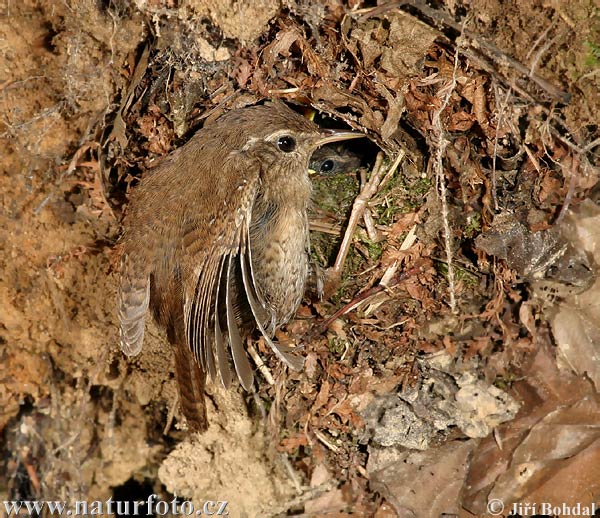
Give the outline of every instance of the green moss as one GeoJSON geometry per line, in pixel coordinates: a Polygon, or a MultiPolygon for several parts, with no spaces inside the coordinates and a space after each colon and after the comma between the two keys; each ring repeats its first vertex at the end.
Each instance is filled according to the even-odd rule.
{"type": "Polygon", "coordinates": [[[589,41],[585,41],[584,44],[588,49],[588,53],[585,59],[585,65],[590,68],[594,69],[600,67],[600,44],[589,41]]]}
{"type": "Polygon", "coordinates": [[[329,177],[317,177],[313,182],[313,198],[315,205],[325,211],[331,212],[339,216],[345,216],[352,206],[354,199],[358,195],[360,188],[359,182],[355,175],[349,174],[342,174],[329,177]]]}
{"type": "Polygon", "coordinates": [[[475,213],[469,217],[467,225],[463,231],[463,235],[468,239],[472,239],[481,232],[481,213],[475,213]]]}
{"type": "Polygon", "coordinates": [[[510,390],[510,389],[515,381],[519,381],[519,377],[514,373],[510,371],[509,371],[497,376],[493,383],[494,386],[502,390],[510,390]]]}
{"type": "MultiPolygon", "coordinates": [[[[422,206],[432,186],[431,180],[423,176],[416,166],[400,168],[387,182],[371,201],[368,206],[376,226],[384,228],[393,226],[401,215],[413,212],[422,206]]],[[[313,176],[313,204],[317,213],[317,208],[329,215],[330,221],[345,229],[354,202],[360,191],[360,181],[357,173],[348,173],[329,176],[313,176]]],[[[365,270],[380,261],[385,248],[385,242],[373,242],[362,227],[361,221],[352,241],[360,246],[351,246],[342,273],[342,279],[338,290],[330,299],[335,305],[339,305],[352,298],[359,287],[357,273],[365,270]]],[[[312,255],[313,259],[323,267],[332,265],[338,253],[342,237],[316,231],[311,233],[312,255]]]]}
{"type": "Polygon", "coordinates": [[[380,259],[383,252],[383,242],[373,242],[367,237],[365,232],[365,234],[360,240],[361,242],[365,244],[369,255],[369,259],[373,261],[377,261],[380,259]]]}
{"type": "Polygon", "coordinates": [[[415,178],[407,178],[398,172],[385,186],[371,205],[377,211],[377,223],[381,225],[392,225],[396,220],[398,215],[413,212],[424,204],[425,196],[429,193],[432,186],[431,180],[425,177],[419,176],[415,178]]]}
{"type": "Polygon", "coordinates": [[[352,247],[351,247],[345,262],[342,274],[342,278],[338,289],[335,294],[331,297],[331,301],[336,305],[340,305],[343,301],[351,299],[356,291],[356,272],[361,271],[365,266],[365,259],[352,247]]]}
{"type": "Polygon", "coordinates": [[[340,337],[333,337],[328,340],[328,348],[331,353],[339,357],[341,357],[348,347],[348,342],[340,337]]]}

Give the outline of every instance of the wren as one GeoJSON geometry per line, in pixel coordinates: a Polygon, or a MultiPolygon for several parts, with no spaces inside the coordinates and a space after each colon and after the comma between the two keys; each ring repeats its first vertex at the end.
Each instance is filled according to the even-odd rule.
{"type": "Polygon", "coordinates": [[[148,172],[132,193],[124,223],[118,302],[122,351],[127,355],[136,355],[142,350],[146,315],[150,309],[158,325],[164,328],[174,349],[176,373],[182,410],[192,431],[203,431],[208,427],[204,397],[206,374],[228,388],[235,376],[245,390],[250,390],[253,384],[253,369],[246,354],[245,341],[256,328],[275,354],[291,369],[302,370],[303,360],[290,348],[272,340],[275,330],[292,318],[302,299],[309,268],[310,245],[307,212],[311,194],[308,166],[311,155],[322,144],[365,136],[356,132],[322,129],[279,101],[230,111],[199,131],[185,144],[148,172]]]}

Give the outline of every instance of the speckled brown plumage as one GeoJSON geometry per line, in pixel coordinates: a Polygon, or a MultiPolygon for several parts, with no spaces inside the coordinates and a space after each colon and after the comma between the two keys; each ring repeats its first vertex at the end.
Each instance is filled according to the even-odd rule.
{"type": "Polygon", "coordinates": [[[151,310],[159,325],[166,329],[169,340],[175,349],[176,374],[180,388],[181,406],[191,428],[199,431],[207,427],[203,395],[206,372],[227,387],[235,375],[247,391],[253,384],[253,371],[245,352],[245,339],[257,327],[277,356],[291,368],[300,370],[303,361],[287,348],[272,341],[274,331],[293,316],[301,300],[308,272],[309,241],[307,211],[311,190],[307,169],[310,155],[320,144],[355,137],[361,134],[323,130],[280,103],[270,104],[231,111],[195,134],[186,145],[175,151],[146,176],[132,194],[124,225],[118,306],[122,350],[129,355],[136,355],[142,349],[146,311],[151,310]]]}

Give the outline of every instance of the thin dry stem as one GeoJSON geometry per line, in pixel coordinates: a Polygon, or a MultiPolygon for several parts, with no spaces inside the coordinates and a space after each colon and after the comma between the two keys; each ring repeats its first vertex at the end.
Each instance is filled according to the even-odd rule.
{"type": "Polygon", "coordinates": [[[167,435],[170,431],[172,427],[176,411],[178,407],[179,401],[179,392],[180,391],[176,390],[174,395],[169,406],[169,408],[165,425],[163,429],[163,435],[167,435]]]}
{"type": "Polygon", "coordinates": [[[320,442],[327,447],[327,448],[335,453],[339,453],[339,448],[332,443],[331,442],[323,433],[317,430],[313,432],[315,433],[315,435],[320,442]]]}
{"type": "Polygon", "coordinates": [[[275,384],[274,379],[270,371],[260,356],[253,344],[248,340],[247,346],[247,350],[252,359],[256,365],[257,368],[264,378],[269,385],[272,386],[275,384]]]}
{"type": "Polygon", "coordinates": [[[533,77],[536,69],[538,65],[541,58],[558,39],[563,34],[559,34],[555,36],[555,37],[548,41],[546,43],[536,54],[533,59],[530,65],[530,70],[529,77],[533,77]]]}
{"type": "Polygon", "coordinates": [[[494,209],[498,212],[499,208],[497,197],[497,188],[496,165],[498,145],[498,129],[502,127],[505,110],[508,105],[508,101],[511,94],[511,88],[509,87],[506,92],[504,100],[500,103],[497,123],[495,132],[492,165],[492,197],[494,205],[494,209]]]}
{"type": "Polygon", "coordinates": [[[396,157],[390,169],[386,171],[383,165],[383,154],[381,151],[377,156],[376,161],[370,178],[355,200],[352,209],[348,224],[334,265],[327,273],[327,280],[326,293],[331,293],[339,283],[344,263],[348,255],[353,236],[358,223],[363,216],[365,209],[370,199],[378,192],[382,179],[386,176],[391,176],[397,169],[401,161],[406,154],[401,150],[396,157]]]}
{"type": "Polygon", "coordinates": [[[559,214],[557,218],[555,223],[560,223],[564,218],[568,210],[574,194],[577,183],[577,173],[580,163],[579,158],[575,155],[573,155],[571,163],[571,171],[568,188],[564,201],[559,214]]]}
{"type": "Polygon", "coordinates": [[[536,40],[526,55],[525,59],[528,61],[532,54],[537,48],[541,42],[548,34],[556,24],[556,21],[553,21],[536,40]]]}
{"type": "Polygon", "coordinates": [[[455,287],[455,275],[453,262],[452,243],[452,238],[449,220],[448,197],[444,175],[444,170],[443,159],[445,150],[449,142],[446,138],[444,129],[441,120],[441,115],[447,106],[457,83],[456,78],[458,67],[458,62],[459,52],[457,47],[454,59],[454,68],[452,80],[449,84],[440,90],[444,95],[442,103],[438,110],[433,113],[432,125],[436,136],[436,149],[434,165],[442,208],[445,250],[448,269],[449,292],[450,298],[450,307],[453,313],[457,313],[455,287]]]}
{"type": "Polygon", "coordinates": [[[287,455],[281,454],[280,458],[286,470],[291,481],[294,486],[295,490],[298,495],[302,494],[302,486],[299,479],[298,475],[294,469],[287,455]]]}
{"type": "Polygon", "coordinates": [[[363,216],[363,221],[364,221],[367,234],[370,240],[375,243],[381,241],[382,237],[381,232],[375,227],[375,223],[371,212],[368,207],[366,207],[363,216]]]}
{"type": "Polygon", "coordinates": [[[388,10],[396,8],[402,5],[412,5],[424,14],[432,19],[438,24],[450,27],[460,32],[462,38],[467,40],[467,45],[479,54],[493,61],[499,67],[508,66],[533,82],[551,96],[563,103],[569,103],[570,95],[536,74],[530,74],[530,70],[519,61],[503,52],[495,45],[475,32],[465,28],[465,24],[455,20],[446,12],[432,8],[426,4],[424,0],[396,0],[371,9],[368,14],[363,16],[363,20],[373,16],[379,15],[388,10]]]}

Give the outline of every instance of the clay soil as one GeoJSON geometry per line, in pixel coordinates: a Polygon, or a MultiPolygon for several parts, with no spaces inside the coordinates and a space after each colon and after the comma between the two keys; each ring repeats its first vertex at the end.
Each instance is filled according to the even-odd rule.
{"type": "MultiPolygon", "coordinates": [[[[344,10],[375,6],[351,3],[265,0],[250,2],[101,1],[7,0],[0,8],[0,243],[0,500],[144,500],[153,493],[170,502],[175,495],[183,499],[229,501],[231,516],[269,516],[321,512],[329,504],[342,516],[361,515],[394,516],[385,488],[370,486],[366,469],[369,452],[352,429],[363,430],[367,419],[348,409],[321,412],[319,426],[302,412],[318,412],[341,386],[340,379],[355,395],[372,382],[343,365],[346,358],[336,344],[362,328],[335,329],[307,359],[307,373],[287,375],[269,358],[276,384],[254,397],[237,388],[227,391],[208,384],[210,430],[200,437],[190,437],[178,407],[171,353],[162,332],[150,322],[143,354],[130,360],[120,353],[115,305],[117,248],[128,191],[153,157],[163,155],[186,139],[212,105],[218,105],[231,90],[253,102],[269,96],[269,76],[250,71],[269,55],[264,49],[273,41],[289,20],[306,29],[305,36],[325,22],[322,44],[337,39],[344,10]],[[176,88],[178,80],[187,96],[169,104],[170,116],[164,117],[156,90],[176,88]],[[195,52],[206,60],[191,67],[185,59],[189,35],[200,34],[195,52]],[[144,109],[123,110],[133,83],[136,100],[155,95],[144,109]],[[134,75],[148,44],[152,71],[142,78],[134,75]],[[331,355],[327,389],[318,374],[324,354],[331,355]],[[116,113],[122,113],[128,132],[114,132],[116,113]],[[178,70],[165,84],[155,81],[170,66],[178,70]],[[277,401],[278,413],[271,412],[271,397],[277,401]],[[330,504],[317,498],[325,493],[330,504]]],[[[582,135],[581,147],[598,139],[600,15],[590,2],[513,2],[474,0],[445,6],[461,15],[470,14],[469,27],[518,62],[532,64],[531,47],[541,37],[536,74],[571,96],[569,103],[548,101],[550,111],[558,105],[565,125],[582,135]]],[[[444,274],[436,265],[444,249],[437,238],[428,241],[423,234],[423,255],[432,257],[419,284],[403,294],[402,303],[353,324],[372,327],[367,362],[388,362],[451,346],[434,330],[411,340],[395,335],[406,305],[413,335],[421,324],[413,299],[423,302],[423,311],[438,311],[450,315],[444,274]]],[[[421,159],[410,185],[417,185],[429,156],[423,150],[434,143],[419,135],[418,100],[399,84],[411,102],[394,117],[354,119],[358,128],[366,129],[389,154],[399,148],[393,135],[402,111],[407,109],[421,159]]],[[[347,281],[328,306],[305,302],[298,321],[289,325],[285,336],[309,333],[312,319],[328,317],[366,286],[368,275],[347,281]]],[[[371,371],[383,394],[415,372],[397,360],[385,381],[375,365],[371,371]]],[[[273,57],[272,68],[282,81],[274,89],[303,88],[310,75],[296,77],[296,69],[280,70],[273,57]]],[[[418,62],[422,68],[445,56],[446,71],[453,69],[453,46],[441,46],[418,62]]],[[[517,291],[496,323],[499,335],[517,319],[517,291]]],[[[387,245],[362,242],[363,257],[385,262],[387,245]]],[[[551,186],[555,218],[568,190],[559,178],[560,188],[551,186]]],[[[411,210],[424,204],[435,181],[422,184],[411,210]]],[[[323,91],[312,105],[340,106],[342,101],[323,91]]],[[[411,228],[392,211],[387,228],[411,228]]],[[[463,314],[479,311],[486,301],[461,305],[463,314]]],[[[581,201],[594,186],[591,180],[572,197],[581,201]]],[[[358,254],[350,257],[356,269],[369,266],[358,254]]],[[[355,93],[369,103],[380,101],[359,89],[355,93]]],[[[484,359],[493,346],[470,352],[484,359]]],[[[536,101],[528,99],[522,113],[536,109],[536,101]]],[[[366,149],[370,166],[378,147],[366,149]]],[[[534,142],[544,130],[538,127],[528,142],[534,142]]],[[[475,61],[471,68],[494,75],[475,61]]],[[[540,216],[529,223],[545,226],[540,216]]]]}

